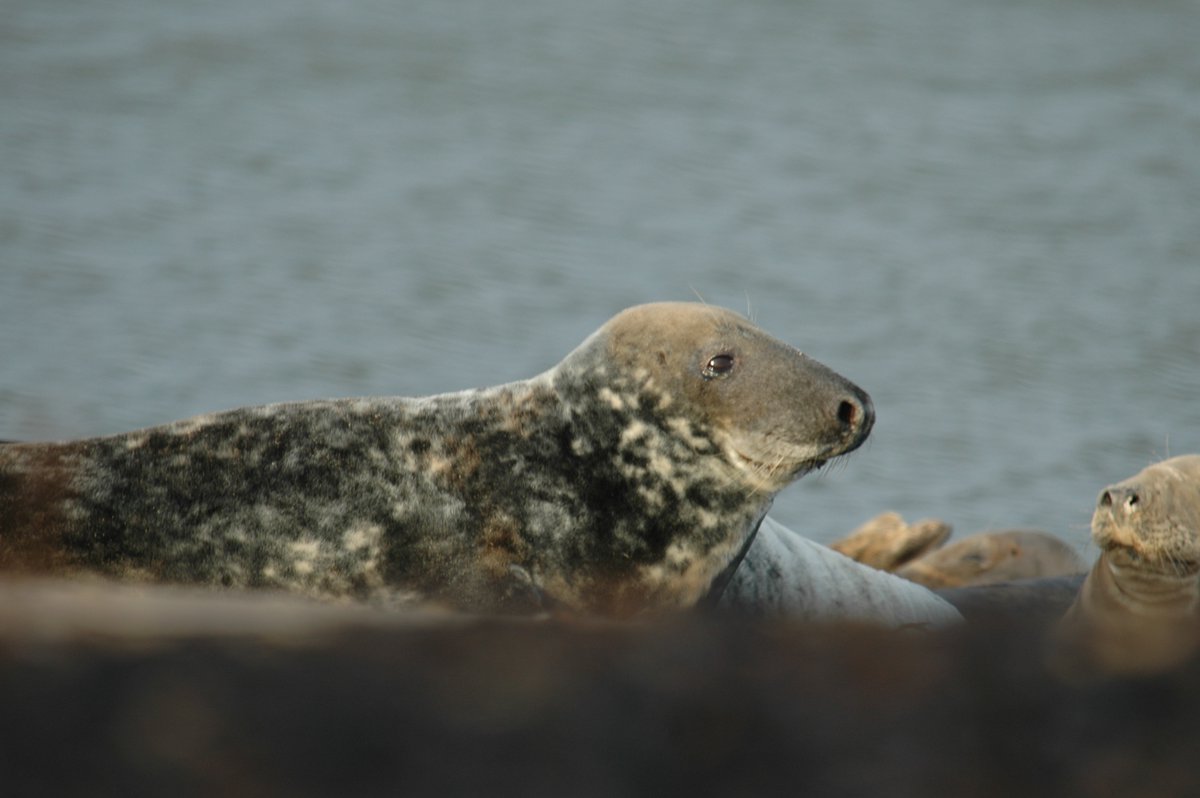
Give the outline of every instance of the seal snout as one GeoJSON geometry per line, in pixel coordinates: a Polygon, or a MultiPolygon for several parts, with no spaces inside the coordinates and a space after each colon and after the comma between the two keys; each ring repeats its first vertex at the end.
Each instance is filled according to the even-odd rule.
{"type": "Polygon", "coordinates": [[[875,414],[873,404],[869,396],[856,386],[850,385],[850,392],[840,397],[837,401],[835,416],[837,422],[840,426],[843,438],[847,443],[846,452],[855,449],[867,438],[874,424],[875,414]]]}
{"type": "Polygon", "coordinates": [[[1129,485],[1115,485],[1103,490],[1098,500],[1098,509],[1112,511],[1117,510],[1128,513],[1137,509],[1141,500],[1137,487],[1129,485]]]}

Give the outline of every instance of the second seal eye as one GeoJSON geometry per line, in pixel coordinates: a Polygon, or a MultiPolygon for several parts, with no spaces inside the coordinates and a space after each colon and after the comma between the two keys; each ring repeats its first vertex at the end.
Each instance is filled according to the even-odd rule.
{"type": "Polygon", "coordinates": [[[702,373],[705,378],[709,379],[728,376],[732,371],[734,366],[734,359],[732,355],[726,354],[721,354],[715,356],[710,359],[702,373]]]}

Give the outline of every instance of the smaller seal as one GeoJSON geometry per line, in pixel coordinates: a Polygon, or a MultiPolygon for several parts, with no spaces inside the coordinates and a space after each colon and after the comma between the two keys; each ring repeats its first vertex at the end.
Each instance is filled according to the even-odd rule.
{"type": "Polygon", "coordinates": [[[1036,630],[1040,633],[1057,625],[1076,598],[1085,577],[1085,572],[1061,576],[1024,579],[934,590],[936,594],[953,605],[969,624],[1004,625],[1036,630]]]}
{"type": "Polygon", "coordinates": [[[1200,638],[1200,455],[1184,455],[1153,464],[1134,476],[1102,490],[1092,520],[1092,538],[1102,552],[1084,582],[1075,601],[1062,620],[1062,663],[1088,674],[1151,674],[1177,665],[1196,652],[1200,638]]]}
{"type": "Polygon", "coordinates": [[[896,512],[885,512],[868,521],[844,537],[829,544],[831,548],[852,559],[876,569],[893,572],[907,563],[925,555],[941,546],[952,533],[951,526],[937,519],[927,519],[910,525],[896,512]]]}
{"type": "Polygon", "coordinates": [[[977,533],[963,538],[906,564],[894,571],[897,575],[934,589],[987,585],[1020,580],[1049,578],[1085,572],[1088,565],[1073,548],[1054,535],[1036,530],[1000,530],[977,533]]]}

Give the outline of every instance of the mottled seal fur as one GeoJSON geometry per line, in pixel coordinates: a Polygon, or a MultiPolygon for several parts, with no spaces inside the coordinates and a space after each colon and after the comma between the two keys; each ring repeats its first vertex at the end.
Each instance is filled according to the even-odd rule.
{"type": "Polygon", "coordinates": [[[1092,539],[1102,551],[1063,620],[1064,649],[1081,670],[1108,673],[1152,672],[1173,666],[1197,652],[1200,628],[1200,455],[1184,455],[1153,464],[1130,478],[1105,488],[1100,494],[1092,521],[1092,539]]]}
{"type": "Polygon", "coordinates": [[[692,605],[741,553],[775,493],[799,476],[861,445],[874,423],[871,401],[861,389],[732,312],[694,303],[662,303],[634,307],[614,317],[552,369],[527,381],[427,398],[355,398],[242,408],[124,434],[72,442],[0,446],[0,566],[12,570],[64,573],[83,571],[152,581],[289,590],[324,598],[351,598],[385,604],[422,599],[476,611],[528,611],[546,607],[615,614],[692,605]]]}

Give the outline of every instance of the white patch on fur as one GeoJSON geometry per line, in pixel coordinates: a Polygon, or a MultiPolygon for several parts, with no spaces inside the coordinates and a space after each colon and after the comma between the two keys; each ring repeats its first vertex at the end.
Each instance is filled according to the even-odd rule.
{"type": "Polygon", "coordinates": [[[289,547],[293,558],[292,565],[297,575],[306,576],[314,572],[316,565],[316,560],[320,552],[320,543],[315,540],[308,539],[292,542],[289,547]]]}
{"type": "Polygon", "coordinates": [[[607,387],[602,387],[598,393],[598,398],[606,403],[613,409],[619,411],[626,409],[626,403],[622,397],[607,387]]]}
{"type": "Polygon", "coordinates": [[[670,481],[677,490],[682,493],[685,489],[680,481],[676,479],[677,471],[674,461],[662,454],[660,450],[656,449],[652,449],[649,453],[649,467],[651,471],[664,480],[670,481]]]}
{"type": "Polygon", "coordinates": [[[193,433],[205,427],[212,425],[216,420],[216,414],[204,414],[196,416],[173,423],[171,431],[176,434],[185,435],[193,433]]]}
{"type": "Polygon", "coordinates": [[[682,541],[674,541],[667,549],[665,553],[665,558],[667,563],[674,566],[682,566],[693,560],[696,555],[692,547],[683,545],[682,541]]]}
{"type": "Polygon", "coordinates": [[[639,420],[633,420],[629,424],[621,433],[620,444],[623,446],[642,442],[639,440],[647,435],[649,431],[647,426],[639,420]]]}
{"type": "Polygon", "coordinates": [[[382,534],[382,527],[376,524],[360,523],[349,528],[343,536],[343,545],[347,551],[356,552],[371,547],[376,547],[382,534]]]}
{"type": "Polygon", "coordinates": [[[708,444],[707,439],[696,436],[693,432],[693,424],[687,417],[681,416],[667,419],[667,426],[676,436],[682,440],[689,446],[696,449],[702,448],[708,444]]]}
{"type": "Polygon", "coordinates": [[[657,510],[662,508],[665,503],[664,498],[662,493],[646,487],[638,487],[637,492],[649,508],[657,510]]]}

